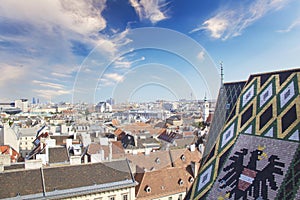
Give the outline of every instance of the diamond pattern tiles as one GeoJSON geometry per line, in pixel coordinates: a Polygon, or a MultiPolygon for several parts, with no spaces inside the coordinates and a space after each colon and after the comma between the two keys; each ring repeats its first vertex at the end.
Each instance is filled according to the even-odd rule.
{"type": "Polygon", "coordinates": [[[218,136],[219,136],[221,132],[226,120],[230,119],[230,115],[232,111],[232,116],[236,115],[234,107],[239,96],[246,82],[242,81],[243,82],[226,83],[223,85],[219,92],[219,93],[213,120],[208,136],[208,141],[207,141],[205,150],[204,154],[204,158],[210,154],[218,136]]]}
{"type": "MultiPolygon", "coordinates": [[[[256,141],[262,141],[262,143],[269,144],[271,139],[275,145],[275,150],[279,151],[284,148],[284,144],[297,144],[296,147],[300,142],[300,98],[299,94],[300,78],[300,69],[281,72],[273,72],[265,74],[251,75],[247,83],[243,85],[243,89],[238,94],[239,96],[231,107],[231,113],[221,120],[214,119],[209,134],[213,133],[215,135],[209,135],[209,146],[214,147],[212,151],[208,150],[209,157],[201,163],[203,163],[198,178],[202,176],[202,181],[205,176],[203,176],[204,170],[211,169],[210,173],[211,181],[205,182],[199,186],[199,179],[196,183],[192,190],[192,195],[193,199],[211,199],[213,193],[221,190],[211,190],[213,184],[224,184],[224,182],[218,182],[217,178],[222,172],[225,177],[224,170],[228,164],[230,164],[229,160],[235,159],[234,154],[236,151],[237,155],[245,153],[245,156],[249,158],[250,153],[255,151],[254,148],[256,141]],[[231,148],[237,143],[242,143],[246,142],[249,147],[246,153],[240,150],[231,148]],[[245,141],[245,136],[255,138],[255,142],[251,140],[245,141]],[[215,129],[217,123],[219,129],[215,129]]],[[[244,164],[244,168],[237,179],[242,183],[236,185],[232,184],[229,187],[233,190],[229,194],[228,189],[220,196],[214,196],[214,199],[237,199],[236,197],[244,197],[245,191],[249,188],[256,187],[252,184],[258,171],[251,169],[244,164]]],[[[257,196],[258,199],[274,199],[278,191],[275,187],[271,188],[264,188],[259,195],[253,193],[253,189],[249,190],[246,195],[253,199],[257,196]]],[[[216,114],[222,113],[222,117],[226,112],[226,104],[223,98],[220,102],[220,95],[225,93],[220,91],[217,103],[216,114]],[[218,105],[221,102],[222,106],[218,105]]],[[[265,159],[272,163],[279,162],[275,154],[270,155],[275,151],[269,149],[269,154],[264,154],[265,159]]],[[[282,181],[276,182],[279,188],[289,167],[290,160],[282,169],[283,176],[279,178],[282,181]]],[[[296,195],[298,188],[294,188],[290,194],[296,195]]],[[[294,182],[299,182],[298,187],[300,183],[299,178],[293,178],[294,182]]],[[[230,90],[233,92],[239,90],[230,90]]]]}

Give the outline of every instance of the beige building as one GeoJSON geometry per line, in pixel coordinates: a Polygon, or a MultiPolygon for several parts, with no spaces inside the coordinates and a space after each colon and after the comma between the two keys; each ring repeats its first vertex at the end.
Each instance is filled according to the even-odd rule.
{"type": "Polygon", "coordinates": [[[38,129],[38,127],[32,127],[30,128],[21,128],[18,130],[19,140],[19,148],[20,154],[21,154],[24,159],[28,153],[34,148],[33,141],[35,140],[38,129]]]}

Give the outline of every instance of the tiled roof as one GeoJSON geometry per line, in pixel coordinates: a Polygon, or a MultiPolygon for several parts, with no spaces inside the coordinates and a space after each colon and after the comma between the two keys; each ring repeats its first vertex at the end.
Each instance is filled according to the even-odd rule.
{"type": "Polygon", "coordinates": [[[148,155],[143,154],[131,155],[127,154],[126,156],[128,160],[138,167],[141,170],[137,170],[137,173],[140,173],[146,171],[156,170],[168,167],[171,167],[172,165],[169,153],[168,151],[155,151],[157,152],[152,152],[148,155]]]}
{"type": "Polygon", "coordinates": [[[115,159],[124,158],[125,156],[125,152],[123,147],[121,141],[112,141],[112,158],[115,159]]]}
{"type": "Polygon", "coordinates": [[[132,132],[130,133],[136,134],[144,132],[148,132],[152,135],[154,135],[158,134],[158,133],[160,129],[154,128],[154,125],[141,122],[137,122],[137,123],[128,124],[124,125],[121,126],[123,127],[120,127],[122,130],[132,132]]]}
{"type": "Polygon", "coordinates": [[[114,133],[117,137],[118,136],[122,134],[123,133],[124,133],[122,129],[118,128],[114,131],[114,133]]]}
{"type": "Polygon", "coordinates": [[[185,148],[196,142],[196,136],[192,135],[190,136],[177,139],[175,139],[175,142],[176,146],[170,148],[185,148]]]}
{"type": "Polygon", "coordinates": [[[174,167],[185,167],[191,164],[191,162],[201,163],[200,162],[202,156],[201,154],[198,150],[192,151],[191,151],[188,149],[175,149],[170,151],[170,155],[171,155],[174,167]]]}
{"type": "Polygon", "coordinates": [[[299,93],[300,83],[300,67],[298,69],[252,75],[249,78],[245,86],[241,91],[235,105],[232,109],[231,113],[212,142],[215,143],[203,164],[192,191],[191,199],[298,199],[300,176],[299,170],[300,166],[300,97],[299,93]]]}
{"type": "Polygon", "coordinates": [[[25,136],[31,137],[35,137],[39,128],[37,127],[32,127],[28,128],[20,128],[19,131],[21,137],[27,137],[25,136]]]}
{"type": "Polygon", "coordinates": [[[185,192],[191,187],[192,183],[191,179],[192,175],[187,172],[184,168],[170,167],[172,168],[167,168],[150,172],[146,172],[143,174],[138,174],[134,177],[139,184],[136,188],[136,196],[137,200],[152,199],[159,198],[173,194],[182,193],[180,192],[185,192]],[[152,188],[150,192],[147,192],[146,189],[148,187],[152,188]]]}
{"type": "Polygon", "coordinates": [[[157,122],[159,123],[155,124],[154,128],[166,128],[167,127],[165,122],[157,122]]]}
{"type": "Polygon", "coordinates": [[[145,148],[147,145],[148,143],[148,145],[153,144],[159,146],[160,146],[160,145],[159,141],[154,138],[146,138],[144,139],[137,139],[137,148],[145,148]]]}
{"type": "Polygon", "coordinates": [[[170,132],[165,131],[161,133],[160,134],[158,137],[158,139],[171,143],[173,143],[175,139],[179,139],[183,137],[181,134],[171,131],[173,132],[170,132]]]}
{"type": "MultiPolygon", "coordinates": [[[[111,167],[110,167],[103,163],[97,163],[95,164],[88,164],[72,166],[65,167],[49,168],[44,168],[44,175],[45,179],[46,191],[62,190],[87,186],[98,184],[101,184],[131,179],[131,176],[127,167],[127,171],[120,171],[111,167]]],[[[123,162],[127,161],[116,161],[111,164],[117,167],[123,162]]]]}
{"type": "Polygon", "coordinates": [[[15,197],[19,195],[26,195],[38,193],[42,193],[43,191],[41,173],[40,169],[36,169],[34,170],[27,170],[8,172],[4,172],[0,173],[1,186],[0,189],[0,198],[8,198],[15,197]]]}
{"type": "Polygon", "coordinates": [[[53,193],[67,194],[72,196],[73,195],[72,191],[77,188],[76,191],[80,191],[85,187],[95,187],[98,185],[106,185],[106,189],[110,188],[111,183],[125,182],[132,185],[134,180],[133,180],[126,160],[107,163],[86,164],[56,167],[49,167],[41,169],[27,170],[22,170],[0,173],[0,180],[6,180],[1,182],[0,193],[0,198],[11,198],[20,195],[21,200],[22,196],[31,195],[41,195],[45,192],[46,198],[53,193]],[[43,190],[43,179],[44,181],[45,190],[43,190]]]}
{"type": "Polygon", "coordinates": [[[102,145],[98,143],[92,143],[88,146],[88,150],[87,152],[89,155],[101,153],[100,152],[102,149],[104,152],[104,158],[108,158],[109,156],[109,146],[107,145],[102,145]]]}
{"type": "Polygon", "coordinates": [[[9,154],[11,157],[11,162],[17,162],[18,159],[20,155],[18,152],[8,145],[4,145],[0,146],[0,153],[3,154],[9,154]],[[11,148],[11,153],[10,151],[11,148]]]}
{"type": "Polygon", "coordinates": [[[68,162],[69,160],[67,149],[67,148],[62,146],[60,147],[53,147],[49,148],[49,163],[61,163],[68,162]]]}

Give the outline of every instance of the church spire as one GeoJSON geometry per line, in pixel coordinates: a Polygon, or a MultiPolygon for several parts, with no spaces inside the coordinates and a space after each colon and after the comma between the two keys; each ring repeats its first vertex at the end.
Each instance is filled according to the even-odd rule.
{"type": "Polygon", "coordinates": [[[224,80],[223,66],[223,61],[220,62],[221,74],[220,73],[221,77],[221,88],[223,86],[224,80]]]}

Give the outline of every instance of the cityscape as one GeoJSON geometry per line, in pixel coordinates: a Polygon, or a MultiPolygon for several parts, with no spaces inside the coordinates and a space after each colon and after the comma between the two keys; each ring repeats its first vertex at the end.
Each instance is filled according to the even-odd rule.
{"type": "Polygon", "coordinates": [[[77,1],[59,0],[39,2],[33,0],[21,2],[14,0],[4,0],[0,6],[0,72],[0,199],[72,199],[95,200],[237,200],[300,199],[300,68],[299,63],[300,3],[295,0],[216,1],[116,0],[87,0],[77,1]]]}

